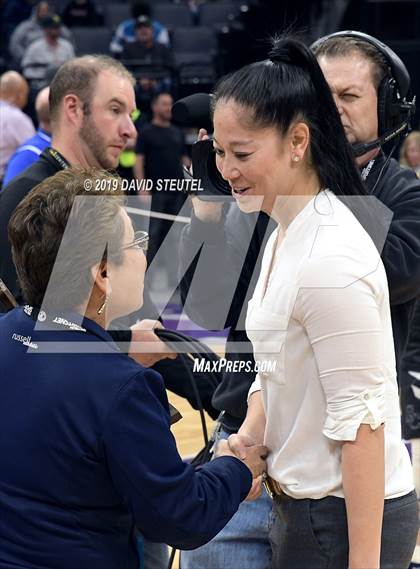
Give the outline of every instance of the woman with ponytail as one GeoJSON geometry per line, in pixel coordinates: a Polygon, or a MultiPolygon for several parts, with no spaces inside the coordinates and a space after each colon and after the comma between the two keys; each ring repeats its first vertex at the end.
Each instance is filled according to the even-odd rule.
{"type": "Polygon", "coordinates": [[[270,359],[272,371],[258,372],[249,393],[247,417],[238,433],[229,437],[230,449],[243,459],[249,447],[263,442],[269,447],[268,480],[274,495],[275,521],[270,534],[273,553],[272,569],[407,569],[414,549],[417,531],[417,508],[409,456],[401,440],[400,418],[387,279],[375,240],[379,231],[356,217],[360,202],[369,202],[329,88],[312,53],[296,39],[276,38],[268,60],[251,64],[221,80],[214,94],[214,144],[217,166],[224,179],[228,181],[240,209],[245,212],[264,211],[278,223],[267,244],[258,283],[248,307],[246,329],[258,364],[270,359]]]}

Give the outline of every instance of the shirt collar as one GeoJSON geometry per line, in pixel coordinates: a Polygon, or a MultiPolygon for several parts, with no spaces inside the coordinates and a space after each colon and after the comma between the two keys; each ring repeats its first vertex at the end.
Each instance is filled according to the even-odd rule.
{"type": "Polygon", "coordinates": [[[82,327],[85,328],[87,332],[98,337],[101,340],[107,342],[111,344],[113,348],[119,351],[119,349],[117,345],[108,331],[103,328],[98,324],[92,320],[86,317],[84,317],[82,321],[82,327]]]}
{"type": "Polygon", "coordinates": [[[100,340],[109,344],[111,348],[116,351],[120,351],[109,332],[103,328],[98,324],[89,318],[83,316],[76,311],[68,310],[61,312],[57,311],[51,314],[47,314],[38,308],[30,305],[26,305],[20,308],[22,315],[32,319],[35,323],[36,331],[42,332],[63,331],[69,331],[79,333],[81,338],[86,334],[95,336],[100,340]]]}
{"type": "Polygon", "coordinates": [[[45,130],[41,128],[38,128],[37,134],[44,140],[50,143],[52,139],[51,134],[49,133],[45,130]]]}
{"type": "Polygon", "coordinates": [[[15,109],[19,109],[18,108],[17,106],[13,104],[8,101],[4,100],[0,100],[0,105],[15,109]]]}

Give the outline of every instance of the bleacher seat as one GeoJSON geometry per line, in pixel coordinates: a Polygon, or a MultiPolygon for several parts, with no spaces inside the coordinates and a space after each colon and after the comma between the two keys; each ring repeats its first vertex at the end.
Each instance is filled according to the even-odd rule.
{"type": "Polygon", "coordinates": [[[56,13],[59,14],[66,8],[67,4],[69,4],[70,0],[55,0],[53,3],[53,8],[56,13]]]}
{"type": "Polygon", "coordinates": [[[200,20],[200,26],[220,26],[229,22],[230,17],[234,17],[239,11],[240,6],[238,4],[228,3],[223,3],[207,4],[208,3],[201,5],[200,20]]]}
{"type": "MultiPolygon", "coordinates": [[[[214,65],[211,63],[193,63],[182,65],[178,70],[178,84],[181,93],[187,86],[193,85],[198,86],[207,86],[203,89],[207,91],[211,90],[216,80],[216,73],[214,65]]],[[[181,96],[186,96],[186,93],[181,96]]]]}
{"type": "Polygon", "coordinates": [[[189,28],[176,28],[173,33],[172,44],[174,53],[190,53],[192,57],[198,54],[211,54],[216,48],[217,43],[215,33],[213,29],[200,26],[189,28]]]}
{"type": "Polygon", "coordinates": [[[93,53],[109,54],[109,46],[111,41],[112,35],[111,31],[107,28],[103,27],[92,27],[88,28],[84,27],[73,27],[72,31],[74,39],[76,52],[77,56],[93,53]]]}
{"type": "Polygon", "coordinates": [[[200,63],[204,63],[208,64],[213,63],[214,58],[214,54],[206,52],[192,52],[188,51],[186,52],[175,52],[174,55],[175,67],[179,68],[184,65],[191,64],[200,63]]]}
{"type": "Polygon", "coordinates": [[[192,27],[190,28],[178,28],[174,30],[172,40],[174,58],[178,73],[179,84],[181,88],[185,85],[205,85],[210,89],[216,78],[214,60],[217,45],[215,32],[212,28],[198,27],[192,27]]]}
{"type": "Polygon", "coordinates": [[[158,4],[153,7],[153,18],[170,29],[175,29],[173,28],[192,26],[192,15],[189,7],[185,4],[158,4]]]}
{"type": "Polygon", "coordinates": [[[115,30],[118,26],[123,21],[131,18],[131,11],[130,4],[126,3],[114,3],[116,2],[107,4],[104,8],[105,23],[108,28],[115,30]]]}

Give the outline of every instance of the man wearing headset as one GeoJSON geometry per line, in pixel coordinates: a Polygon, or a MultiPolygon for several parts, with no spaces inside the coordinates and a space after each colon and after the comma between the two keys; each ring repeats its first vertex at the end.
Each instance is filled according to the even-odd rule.
{"type": "MultiPolygon", "coordinates": [[[[381,148],[388,141],[398,141],[398,135],[406,131],[415,103],[408,99],[410,79],[405,66],[394,52],[373,37],[357,32],[339,32],[316,41],[312,47],[333,93],[349,141],[353,147],[357,163],[370,194],[377,197],[393,214],[382,255],[388,278],[397,366],[400,366],[409,331],[409,324],[415,300],[420,290],[420,183],[412,172],[401,168],[396,160],[390,158],[392,149],[387,156],[381,148]]],[[[206,265],[212,274],[222,275],[219,280],[199,278],[200,287],[193,284],[193,271],[187,271],[181,286],[186,312],[202,326],[214,328],[218,299],[223,298],[223,287],[229,284],[229,279],[238,281],[229,314],[219,327],[230,326],[228,342],[243,341],[243,310],[253,293],[256,282],[247,277],[259,272],[259,257],[269,219],[261,212],[257,218],[238,212],[238,208],[224,208],[221,202],[207,202],[194,198],[192,222],[184,230],[181,246],[181,268],[186,270],[195,244],[205,237],[208,243],[206,265]],[[235,266],[235,260],[246,247],[247,252],[243,266],[235,266]],[[206,326],[206,317],[212,322],[206,326]]],[[[223,531],[209,544],[192,552],[183,553],[183,569],[203,569],[207,567],[230,569],[240,566],[246,569],[264,568],[270,566],[271,550],[268,538],[271,507],[269,497],[264,493],[256,502],[244,504],[223,531]]],[[[228,435],[237,430],[245,416],[247,395],[253,376],[244,372],[225,375],[213,398],[213,406],[225,411],[222,428],[228,435]]],[[[226,358],[250,360],[249,354],[231,354],[226,358]]]]}
{"type": "Polygon", "coordinates": [[[394,159],[388,160],[381,149],[383,143],[400,129],[404,130],[409,118],[410,107],[415,107],[407,99],[410,80],[406,68],[395,53],[379,41],[357,32],[338,33],[315,42],[313,49],[333,94],[348,140],[355,150],[356,158],[369,192],[383,202],[395,214],[382,255],[387,270],[397,363],[400,364],[408,336],[408,325],[413,309],[413,299],[420,294],[420,275],[418,243],[419,236],[415,213],[417,201],[415,193],[419,191],[420,186],[410,172],[408,176],[394,159]]]}

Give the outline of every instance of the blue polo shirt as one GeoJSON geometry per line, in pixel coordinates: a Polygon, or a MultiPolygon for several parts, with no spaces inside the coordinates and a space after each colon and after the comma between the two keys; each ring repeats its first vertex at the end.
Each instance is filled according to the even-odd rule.
{"type": "Polygon", "coordinates": [[[17,149],[11,157],[7,165],[5,175],[3,179],[3,187],[5,187],[9,182],[33,163],[38,160],[39,156],[45,148],[51,145],[51,135],[46,131],[40,128],[39,128],[34,136],[27,140],[19,147],[17,149]]]}

